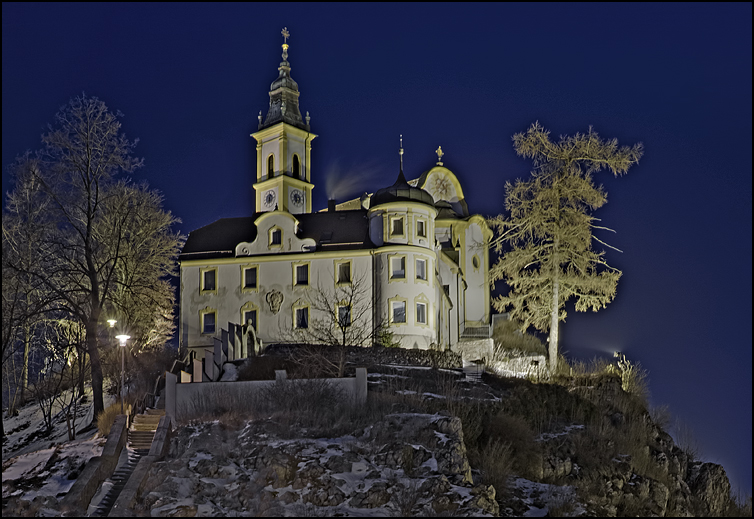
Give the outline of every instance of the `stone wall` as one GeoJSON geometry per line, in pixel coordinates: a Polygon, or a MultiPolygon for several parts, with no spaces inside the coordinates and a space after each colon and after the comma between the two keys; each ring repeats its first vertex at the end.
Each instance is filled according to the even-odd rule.
{"type": "MultiPolygon", "coordinates": [[[[176,423],[181,421],[192,415],[210,414],[217,411],[219,407],[230,403],[248,400],[256,394],[281,382],[286,381],[287,377],[285,371],[276,371],[277,381],[248,381],[176,383],[176,379],[167,377],[166,382],[166,413],[176,423]]],[[[367,390],[366,368],[357,368],[355,378],[334,378],[324,379],[331,385],[341,390],[347,398],[352,398],[357,405],[362,405],[366,402],[367,390]]]]}
{"type": "Polygon", "coordinates": [[[463,361],[471,362],[478,360],[490,360],[493,356],[493,349],[494,341],[490,338],[484,338],[486,339],[468,340],[464,340],[459,342],[453,346],[452,350],[462,357],[463,361]]]}
{"type": "Polygon", "coordinates": [[[122,448],[127,444],[127,415],[117,415],[111,428],[101,456],[91,458],[79,477],[64,498],[61,506],[62,510],[73,514],[85,512],[90,502],[101,483],[112,475],[116,467],[122,448]]]}

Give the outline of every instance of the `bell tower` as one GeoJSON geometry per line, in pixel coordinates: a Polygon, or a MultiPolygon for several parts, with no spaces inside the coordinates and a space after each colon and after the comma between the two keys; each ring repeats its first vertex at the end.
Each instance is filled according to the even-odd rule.
{"type": "Polygon", "coordinates": [[[254,185],[256,203],[255,207],[258,212],[281,210],[296,214],[312,212],[311,193],[314,186],[311,182],[311,141],[318,136],[310,132],[308,111],[304,123],[299,108],[299,92],[297,83],[290,76],[291,67],[287,59],[289,46],[286,39],[291,36],[285,27],[282,31],[284,39],[282,61],[279,67],[279,77],[271,84],[269,109],[264,121],[260,110],[258,131],[250,135],[256,140],[257,160],[256,181],[254,185]]]}

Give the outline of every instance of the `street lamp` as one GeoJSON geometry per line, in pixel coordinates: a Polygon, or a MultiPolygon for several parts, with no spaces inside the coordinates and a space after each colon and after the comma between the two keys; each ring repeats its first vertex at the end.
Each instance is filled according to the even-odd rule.
{"type": "Polygon", "coordinates": [[[126,342],[131,337],[128,335],[119,335],[115,337],[120,341],[120,345],[122,353],[122,362],[121,385],[121,414],[125,413],[124,412],[123,396],[124,382],[124,354],[126,342]]]}

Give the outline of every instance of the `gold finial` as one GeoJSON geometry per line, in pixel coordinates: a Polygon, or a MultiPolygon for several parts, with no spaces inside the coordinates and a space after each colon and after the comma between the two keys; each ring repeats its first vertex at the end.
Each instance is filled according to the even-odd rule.
{"type": "Polygon", "coordinates": [[[441,159],[444,154],[440,145],[436,151],[437,156],[438,154],[438,160],[437,165],[442,166],[443,164],[442,160],[441,159]]]}
{"type": "Polygon", "coordinates": [[[287,51],[289,47],[287,43],[287,38],[291,36],[286,27],[285,26],[281,32],[284,38],[284,44],[282,45],[283,51],[282,58],[283,56],[284,61],[287,61],[287,51]]]}

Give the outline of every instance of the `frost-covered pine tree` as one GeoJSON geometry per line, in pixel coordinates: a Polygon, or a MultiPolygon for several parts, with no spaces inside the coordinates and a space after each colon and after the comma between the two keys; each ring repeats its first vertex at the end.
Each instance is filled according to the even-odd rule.
{"type": "Polygon", "coordinates": [[[557,143],[551,141],[548,132],[537,121],[525,132],[513,135],[514,147],[519,156],[533,159],[534,169],[529,180],[506,184],[506,216],[499,215],[488,222],[499,231],[494,243],[499,254],[506,244],[509,248],[491,269],[491,281],[504,280],[510,287],[509,294],[493,299],[493,305],[499,311],[510,311],[511,317],[522,322],[524,331],[530,326],[544,332],[549,330],[549,366],[552,373],[557,367],[558,341],[558,322],[566,319],[565,302],[574,297],[576,311],[599,310],[613,300],[621,271],[605,263],[604,250],[593,249],[593,241],[611,247],[592,235],[592,229],[611,230],[595,224],[600,220],[592,216],[592,212],[606,203],[606,194],[602,186],[595,186],[592,174],[606,168],[617,176],[625,173],[643,154],[642,144],[619,147],[616,139],[603,142],[590,126],[588,133],[561,137],[557,143]]]}

